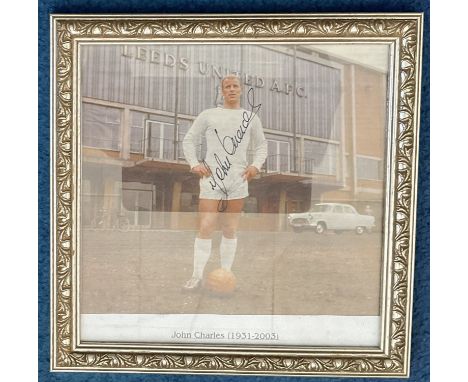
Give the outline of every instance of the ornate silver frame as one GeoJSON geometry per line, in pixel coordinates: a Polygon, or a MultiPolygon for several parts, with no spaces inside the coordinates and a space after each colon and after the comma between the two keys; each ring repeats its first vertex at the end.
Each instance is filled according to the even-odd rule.
{"type": "Polygon", "coordinates": [[[282,15],[91,15],[51,15],[51,61],[52,95],[51,175],[51,368],[55,371],[110,371],[180,373],[336,376],[403,377],[409,375],[416,197],[421,63],[423,14],[286,14],[282,15]],[[145,41],[154,40],[179,42],[202,41],[257,41],[261,42],[282,41],[387,41],[393,44],[395,54],[393,104],[390,114],[393,128],[389,137],[390,157],[388,176],[389,190],[386,237],[387,255],[384,261],[384,300],[382,345],[379,349],[354,348],[283,348],[279,349],[199,346],[195,347],[173,346],[132,346],[124,344],[92,345],[79,343],[77,333],[77,239],[79,235],[77,224],[77,193],[79,189],[78,168],[77,122],[78,44],[84,41],[145,41]]]}

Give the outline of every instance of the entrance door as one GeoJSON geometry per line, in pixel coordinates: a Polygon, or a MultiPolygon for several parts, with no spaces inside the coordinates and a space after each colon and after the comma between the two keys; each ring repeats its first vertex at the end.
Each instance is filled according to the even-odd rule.
{"type": "Polygon", "coordinates": [[[287,203],[287,213],[297,213],[302,212],[302,201],[298,200],[289,200],[287,203]]]}
{"type": "Polygon", "coordinates": [[[129,219],[130,225],[136,228],[149,228],[151,225],[151,217],[153,193],[149,190],[127,189],[123,188],[123,204],[126,209],[126,215],[129,219]]]}

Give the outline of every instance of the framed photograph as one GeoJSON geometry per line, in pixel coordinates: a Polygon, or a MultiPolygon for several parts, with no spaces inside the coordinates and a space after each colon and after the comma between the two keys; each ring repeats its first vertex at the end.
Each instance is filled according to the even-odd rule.
{"type": "Polygon", "coordinates": [[[422,38],[422,14],[258,14],[252,15],[59,15],[51,16],[52,131],[51,290],[51,368],[55,371],[100,371],[177,373],[404,377],[409,375],[422,38]]]}

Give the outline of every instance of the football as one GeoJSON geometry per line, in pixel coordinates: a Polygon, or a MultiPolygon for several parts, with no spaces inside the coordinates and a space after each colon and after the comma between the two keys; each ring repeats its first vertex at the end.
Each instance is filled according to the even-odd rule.
{"type": "Polygon", "coordinates": [[[219,268],[209,273],[205,280],[204,285],[205,289],[216,295],[228,295],[233,293],[235,289],[236,285],[236,279],[233,273],[223,268],[219,268]]]}

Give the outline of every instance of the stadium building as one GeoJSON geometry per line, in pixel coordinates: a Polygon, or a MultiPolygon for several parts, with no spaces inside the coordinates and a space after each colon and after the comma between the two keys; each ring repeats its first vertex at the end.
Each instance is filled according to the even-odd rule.
{"type": "MultiPolygon", "coordinates": [[[[100,211],[108,211],[107,226],[112,225],[111,213],[126,215],[132,227],[139,229],[185,229],[195,227],[198,202],[198,178],[190,173],[182,149],[182,139],[200,111],[222,104],[220,78],[229,73],[238,73],[243,85],[242,107],[248,109],[247,92],[252,87],[256,104],[261,104],[259,114],[268,144],[268,156],[262,172],[249,184],[250,196],[246,203],[242,228],[273,230],[286,228],[285,213],[307,211],[312,202],[338,201],[352,204],[361,212],[369,205],[378,221],[381,217],[384,185],[384,167],[388,74],[385,70],[356,63],[304,45],[147,45],[90,45],[80,47],[80,107],[82,160],[81,165],[81,220],[84,227],[91,227],[100,211]]],[[[205,148],[201,140],[198,153],[202,159],[205,148]]]]}

